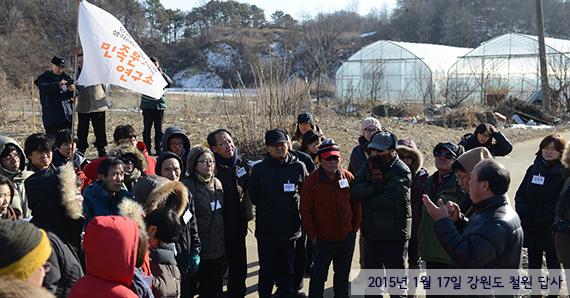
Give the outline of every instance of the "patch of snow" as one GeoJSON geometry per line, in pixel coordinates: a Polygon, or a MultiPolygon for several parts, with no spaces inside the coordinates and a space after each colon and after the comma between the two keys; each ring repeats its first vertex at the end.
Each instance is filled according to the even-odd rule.
{"type": "Polygon", "coordinates": [[[539,125],[533,124],[535,125],[521,124],[516,124],[512,125],[513,130],[514,129],[552,129],[553,127],[554,126],[546,125],[539,125]]]}
{"type": "Polygon", "coordinates": [[[214,73],[208,72],[203,72],[193,73],[189,70],[174,74],[174,79],[178,85],[179,85],[183,88],[198,88],[215,89],[219,89],[222,87],[223,81],[219,76],[214,73]]]}
{"type": "Polygon", "coordinates": [[[243,89],[239,90],[233,89],[223,88],[168,88],[166,94],[184,94],[201,96],[210,97],[232,97],[237,96],[241,94],[245,94],[247,96],[253,96],[257,95],[257,89],[243,89]]]}
{"type": "Polygon", "coordinates": [[[220,70],[224,71],[229,70],[237,63],[237,64],[241,63],[241,58],[238,52],[229,45],[225,43],[218,46],[214,51],[209,49],[205,50],[205,54],[207,58],[208,62],[208,68],[213,71],[220,70]]]}
{"type": "Polygon", "coordinates": [[[360,35],[361,38],[363,38],[375,35],[376,34],[375,30],[374,32],[367,32],[360,35]]]}

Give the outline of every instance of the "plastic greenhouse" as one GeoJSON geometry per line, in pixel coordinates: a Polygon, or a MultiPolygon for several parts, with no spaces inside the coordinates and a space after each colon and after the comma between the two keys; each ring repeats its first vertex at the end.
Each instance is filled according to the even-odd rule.
{"type": "Polygon", "coordinates": [[[429,44],[400,42],[381,40],[364,47],[349,58],[336,72],[336,82],[337,96],[343,100],[364,100],[377,99],[389,102],[399,101],[428,103],[434,101],[445,84],[448,69],[457,61],[458,57],[463,56],[472,49],[429,44]]]}
{"type": "MultiPolygon", "coordinates": [[[[460,59],[449,69],[448,78],[448,100],[452,102],[465,102],[493,104],[511,96],[526,100],[535,92],[541,90],[540,69],[538,54],[538,42],[535,36],[512,33],[496,37],[483,43],[460,59]]],[[[570,51],[570,41],[561,39],[545,38],[549,81],[550,86],[555,90],[561,90],[560,86],[564,86],[570,73],[570,62],[567,55],[570,51]]]]}

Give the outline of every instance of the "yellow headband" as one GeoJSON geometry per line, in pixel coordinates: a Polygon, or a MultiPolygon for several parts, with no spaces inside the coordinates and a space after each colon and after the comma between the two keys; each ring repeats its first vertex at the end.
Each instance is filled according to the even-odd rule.
{"type": "Polygon", "coordinates": [[[27,254],[17,261],[4,268],[0,268],[0,276],[10,276],[22,280],[26,280],[39,268],[45,264],[51,254],[52,249],[47,235],[44,230],[40,229],[41,235],[41,239],[38,245],[27,254]]]}

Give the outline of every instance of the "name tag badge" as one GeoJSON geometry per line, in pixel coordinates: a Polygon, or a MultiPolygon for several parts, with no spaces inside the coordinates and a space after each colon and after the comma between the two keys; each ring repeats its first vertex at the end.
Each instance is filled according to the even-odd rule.
{"type": "Polygon", "coordinates": [[[285,183],[284,182],[283,187],[284,192],[295,192],[296,188],[295,189],[295,184],[291,183],[285,183]]]}
{"type": "Polygon", "coordinates": [[[349,186],[348,180],[345,178],[339,180],[339,185],[341,189],[348,188],[349,186]]]}
{"type": "Polygon", "coordinates": [[[213,202],[210,202],[212,212],[213,211],[220,209],[222,207],[219,201],[217,200],[213,202]]]}
{"type": "Polygon", "coordinates": [[[246,174],[247,174],[247,172],[244,167],[239,167],[236,171],[236,175],[239,179],[240,178],[246,174]]]}
{"type": "Polygon", "coordinates": [[[192,217],[193,216],[192,213],[188,210],[187,209],[183,216],[184,225],[185,224],[187,224],[192,217]]]}
{"type": "Polygon", "coordinates": [[[531,183],[534,184],[539,185],[543,185],[545,181],[545,177],[543,176],[537,175],[533,175],[533,177],[531,183]]]}

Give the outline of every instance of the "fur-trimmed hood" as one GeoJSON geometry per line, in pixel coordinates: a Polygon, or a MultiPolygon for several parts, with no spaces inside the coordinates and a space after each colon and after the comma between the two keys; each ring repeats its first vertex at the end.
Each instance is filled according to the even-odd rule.
{"type": "Polygon", "coordinates": [[[82,209],[76,197],[78,185],[78,178],[71,163],[58,168],[52,167],[36,172],[24,182],[28,200],[28,204],[33,216],[31,222],[40,227],[57,234],[60,238],[72,241],[76,241],[83,224],[83,214],[82,209]]]}
{"type": "Polygon", "coordinates": [[[152,191],[144,207],[145,214],[148,214],[154,210],[159,208],[166,207],[172,208],[177,213],[180,218],[183,215],[189,203],[190,197],[189,191],[183,183],[178,181],[169,181],[161,184],[152,191]]]}
{"type": "Polygon", "coordinates": [[[408,156],[412,157],[412,163],[410,167],[410,171],[414,176],[423,166],[423,154],[417,149],[411,148],[407,146],[397,146],[396,150],[399,156],[408,156]]]}
{"type": "Polygon", "coordinates": [[[136,147],[129,144],[124,144],[118,146],[110,151],[109,156],[113,157],[120,158],[127,155],[134,157],[135,161],[134,166],[142,172],[140,173],[145,173],[147,169],[147,162],[145,157],[142,152],[137,149],[136,147]]]}
{"type": "Polygon", "coordinates": [[[567,142],[565,146],[564,152],[563,152],[561,160],[562,164],[566,167],[564,168],[570,169],[570,142],[567,142]]]}
{"type": "Polygon", "coordinates": [[[120,216],[128,217],[132,219],[138,224],[139,230],[146,231],[146,226],[143,219],[145,214],[141,205],[133,200],[131,199],[123,199],[118,207],[120,216]]]}
{"type": "Polygon", "coordinates": [[[74,220],[81,218],[83,212],[76,199],[78,178],[71,163],[68,163],[63,166],[57,168],[53,167],[49,167],[34,174],[25,181],[26,195],[29,201],[29,206],[33,213],[33,217],[41,217],[45,211],[47,218],[56,216],[56,214],[50,214],[52,208],[56,208],[61,207],[62,215],[74,220]]]}

